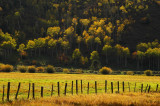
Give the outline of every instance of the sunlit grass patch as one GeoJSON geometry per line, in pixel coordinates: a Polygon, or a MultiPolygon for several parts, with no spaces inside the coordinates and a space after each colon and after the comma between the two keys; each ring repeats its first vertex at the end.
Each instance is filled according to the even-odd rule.
{"type": "MultiPolygon", "coordinates": [[[[129,88],[128,83],[129,81],[130,88],[130,92],[134,92],[135,84],[136,82],[136,92],[141,92],[141,84],[143,84],[143,92],[145,92],[147,84],[149,85],[147,86],[151,85],[151,92],[155,92],[157,84],[160,84],[160,77],[156,76],[148,76],[128,75],[105,75],[77,74],[57,74],[37,73],[0,73],[1,74],[0,81],[0,86],[1,84],[0,91],[0,95],[2,98],[2,86],[5,85],[5,98],[6,100],[7,83],[10,82],[11,82],[11,86],[10,97],[11,100],[14,100],[18,85],[19,82],[21,82],[21,85],[18,97],[18,99],[23,99],[21,98],[27,99],[29,86],[29,83],[35,83],[35,96],[36,98],[40,98],[41,92],[41,86],[45,87],[44,88],[44,97],[50,97],[51,95],[51,91],[52,85],[53,83],[53,96],[58,96],[57,89],[57,82],[60,82],[60,96],[64,96],[65,83],[67,83],[68,84],[67,89],[67,96],[70,95],[71,95],[71,88],[72,80],[74,83],[73,90],[75,96],[76,94],[76,80],[78,80],[78,90],[79,88],[78,94],[81,94],[81,82],[80,82],[82,79],[83,87],[83,94],[87,94],[88,81],[90,84],[89,94],[94,94],[95,92],[95,81],[97,81],[97,89],[98,94],[106,93],[105,92],[105,80],[107,80],[107,93],[111,94],[111,82],[113,82],[113,88],[114,94],[117,93],[118,89],[117,83],[119,80],[120,84],[120,93],[123,93],[122,87],[122,83],[124,80],[125,84],[125,92],[129,92],[129,88]]],[[[32,98],[32,85],[31,88],[30,98],[32,98]]],[[[160,92],[160,89],[157,91],[160,92]]]]}

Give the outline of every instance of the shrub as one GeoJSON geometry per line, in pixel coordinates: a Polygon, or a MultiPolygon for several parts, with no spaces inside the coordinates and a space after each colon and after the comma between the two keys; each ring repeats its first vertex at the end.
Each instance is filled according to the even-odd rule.
{"type": "Polygon", "coordinates": [[[64,74],[65,73],[69,73],[71,71],[68,69],[63,69],[64,74]]]}
{"type": "Polygon", "coordinates": [[[63,68],[59,67],[55,67],[56,72],[63,72],[63,68]]]}
{"type": "Polygon", "coordinates": [[[127,75],[133,75],[135,73],[132,71],[127,71],[127,75]]]}
{"type": "Polygon", "coordinates": [[[96,71],[92,72],[95,74],[98,74],[98,72],[96,71]]]}
{"type": "Polygon", "coordinates": [[[36,68],[37,72],[42,73],[44,72],[44,67],[38,67],[36,68]]]}
{"type": "Polygon", "coordinates": [[[108,74],[112,73],[112,69],[108,67],[103,67],[98,71],[103,74],[108,74]]]}
{"type": "Polygon", "coordinates": [[[17,70],[21,72],[21,73],[25,73],[27,71],[27,67],[25,66],[18,66],[17,70]]]}
{"type": "Polygon", "coordinates": [[[89,73],[93,73],[94,71],[93,70],[89,70],[89,73]]]}
{"type": "Polygon", "coordinates": [[[80,73],[79,74],[83,73],[83,70],[80,69],[76,69],[76,73],[80,73]]]}
{"type": "Polygon", "coordinates": [[[7,65],[3,64],[1,65],[0,66],[0,71],[3,72],[12,72],[13,70],[13,66],[11,65],[5,64],[7,65]]]}
{"type": "Polygon", "coordinates": [[[31,73],[35,73],[36,71],[36,67],[34,66],[28,66],[28,72],[31,73]]]}
{"type": "Polygon", "coordinates": [[[53,66],[49,65],[46,67],[47,74],[48,73],[54,73],[55,72],[55,68],[53,66]]]}
{"type": "Polygon", "coordinates": [[[148,70],[144,71],[144,75],[145,74],[148,76],[152,76],[152,71],[151,70],[148,70]]]}

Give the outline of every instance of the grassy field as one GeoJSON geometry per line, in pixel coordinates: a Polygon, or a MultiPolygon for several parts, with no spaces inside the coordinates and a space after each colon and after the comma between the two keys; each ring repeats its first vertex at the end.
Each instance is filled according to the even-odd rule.
{"type": "Polygon", "coordinates": [[[94,95],[96,94],[84,95],[78,95],[62,97],[54,97],[32,100],[24,100],[16,101],[4,104],[4,106],[22,106],[20,105],[27,106],[29,105],[34,106],[69,106],[102,106],[106,106],[110,105],[115,106],[159,106],[160,104],[160,94],[156,93],[145,94],[137,93],[126,93],[124,94],[102,94],[94,95]]]}
{"type": "Polygon", "coordinates": [[[21,82],[21,86],[18,98],[21,99],[25,99],[27,98],[28,88],[29,83],[35,83],[35,94],[36,98],[40,98],[40,94],[41,86],[45,87],[44,88],[44,97],[50,97],[51,93],[51,86],[53,83],[54,87],[54,93],[53,91],[55,98],[58,94],[57,93],[57,82],[60,82],[60,87],[61,97],[65,96],[64,95],[64,88],[65,83],[68,83],[67,90],[67,95],[70,96],[71,96],[71,81],[74,81],[74,95],[76,95],[75,92],[75,80],[79,80],[79,94],[81,93],[80,88],[80,80],[83,80],[83,94],[86,94],[87,92],[87,83],[90,82],[90,93],[94,94],[95,90],[95,85],[94,81],[97,81],[98,90],[98,94],[104,93],[106,91],[104,90],[105,84],[105,80],[109,81],[108,82],[108,84],[107,93],[111,93],[111,82],[113,82],[114,86],[114,95],[117,90],[117,81],[120,81],[120,93],[122,93],[122,81],[126,82],[125,83],[125,92],[129,92],[128,83],[129,82],[130,82],[131,90],[132,93],[134,90],[135,81],[137,83],[136,92],[140,92],[141,85],[143,82],[144,86],[144,91],[145,89],[147,84],[151,85],[151,90],[153,93],[156,89],[156,85],[159,84],[160,84],[160,77],[156,76],[148,76],[128,75],[97,75],[77,74],[55,74],[37,73],[0,73],[1,77],[0,78],[0,99],[2,96],[2,86],[5,85],[5,98],[6,100],[7,82],[11,82],[10,100],[14,100],[15,95],[17,90],[18,84],[20,82],[21,82]]]}

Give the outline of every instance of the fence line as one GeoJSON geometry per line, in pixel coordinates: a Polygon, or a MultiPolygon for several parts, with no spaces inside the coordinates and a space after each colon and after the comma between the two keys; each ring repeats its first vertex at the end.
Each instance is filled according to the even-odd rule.
{"type": "MultiPolygon", "coordinates": [[[[97,81],[96,80],[94,86],[96,87],[90,86],[90,81],[89,83],[88,81],[86,86],[84,85],[83,87],[83,80],[81,80],[80,86],[78,84],[78,80],[76,80],[75,87],[76,85],[75,91],[76,89],[76,93],[78,96],[78,88],[80,87],[81,89],[81,94],[83,94],[85,92],[88,94],[90,93],[90,88],[95,90],[95,92],[93,93],[97,94],[98,92],[98,88],[101,89],[98,87],[102,87],[103,86],[99,86],[100,84],[99,82],[97,85],[97,81]],[[87,90],[85,91],[85,86],[87,90]]],[[[146,86],[142,83],[140,86],[139,90],[138,91],[142,93],[150,93],[151,91],[151,85],[147,84],[146,86]]],[[[118,80],[117,85],[118,86],[114,86],[115,83],[113,82],[111,82],[111,86],[110,91],[112,93],[117,92],[115,93],[120,93],[120,83],[118,80]]],[[[71,90],[70,94],[74,95],[74,81],[71,81],[71,84],[65,83],[64,90],[64,94],[66,97],[67,93],[67,86],[71,86],[71,90]]],[[[131,92],[131,84],[132,83],[128,82],[128,86],[127,85],[125,86],[125,82],[123,80],[122,85],[122,90],[123,92],[127,92],[127,91],[131,92]],[[130,90],[125,90],[125,88],[127,86],[129,89],[130,90]]],[[[7,87],[7,101],[11,100],[10,99],[10,91],[11,87],[10,89],[11,84],[12,83],[8,82],[7,87]]],[[[108,83],[107,80],[105,80],[104,85],[103,84],[104,88],[105,89],[102,89],[106,94],[108,89],[109,89],[107,83],[108,83]]],[[[21,83],[19,83],[18,86],[15,96],[15,99],[18,99],[19,92],[21,87],[21,83]]],[[[32,83],[32,95],[33,97],[31,98],[35,99],[35,83],[32,83]]],[[[59,97],[60,95],[60,91],[61,87],[60,86],[60,82],[57,82],[57,92],[59,97]]],[[[4,103],[5,91],[5,85],[3,85],[2,100],[4,103]]],[[[44,90],[45,86],[41,86],[41,94],[40,92],[41,97],[44,97],[44,92],[45,94],[44,90]]],[[[29,83],[28,95],[27,99],[29,99],[30,95],[31,87],[31,83],[29,83]]],[[[156,89],[155,87],[154,91],[152,87],[152,91],[154,92],[159,92],[159,88],[158,90],[159,84],[156,84],[156,89]]],[[[51,95],[52,97],[54,93],[52,92],[56,92],[53,89],[53,83],[51,86],[51,95]]],[[[133,87],[134,92],[136,92],[138,88],[137,87],[137,83],[135,83],[135,85],[133,87]]]]}

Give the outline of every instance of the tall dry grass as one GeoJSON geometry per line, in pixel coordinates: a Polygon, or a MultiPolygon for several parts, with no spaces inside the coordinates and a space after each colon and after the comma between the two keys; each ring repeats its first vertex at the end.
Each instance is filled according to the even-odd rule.
{"type": "Polygon", "coordinates": [[[125,106],[129,105],[132,106],[159,106],[160,104],[160,94],[156,93],[149,94],[133,93],[127,93],[123,94],[105,94],[93,95],[95,94],[89,95],[78,95],[70,96],[56,97],[40,99],[32,100],[27,100],[15,101],[10,103],[2,104],[4,105],[21,106],[21,105],[26,106],[30,105],[33,106],[54,106],[58,105],[63,106],[94,106],[98,105],[102,106],[111,105],[118,106],[116,105],[125,106]]]}

